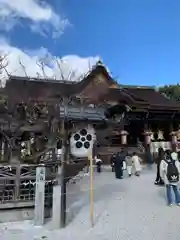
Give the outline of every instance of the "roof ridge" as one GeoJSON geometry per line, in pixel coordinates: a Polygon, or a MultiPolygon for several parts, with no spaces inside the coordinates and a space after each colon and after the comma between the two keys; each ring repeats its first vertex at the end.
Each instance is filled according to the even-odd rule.
{"type": "Polygon", "coordinates": [[[24,81],[22,80],[29,81],[40,82],[44,83],[42,82],[57,83],[73,84],[77,84],[79,82],[77,81],[60,80],[57,80],[53,78],[45,78],[29,77],[23,76],[11,75],[10,77],[9,75],[9,80],[20,80],[24,81]]]}
{"type": "Polygon", "coordinates": [[[157,87],[153,86],[145,86],[133,85],[129,85],[119,84],[119,86],[123,88],[127,88],[140,89],[154,89],[157,87]]]}

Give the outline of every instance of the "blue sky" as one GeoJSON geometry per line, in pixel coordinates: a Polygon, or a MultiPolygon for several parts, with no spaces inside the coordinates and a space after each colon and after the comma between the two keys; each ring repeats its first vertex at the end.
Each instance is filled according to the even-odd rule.
{"type": "MultiPolygon", "coordinates": [[[[52,34],[43,35],[31,31],[28,27],[29,19],[24,18],[21,23],[14,26],[9,31],[5,31],[5,29],[1,28],[0,35],[6,37],[10,42],[10,44],[20,49],[38,49],[42,47],[46,49],[53,55],[62,57],[68,55],[76,55],[82,58],[100,56],[112,73],[112,74],[119,82],[124,84],[145,85],[161,85],[179,82],[180,76],[180,1],[176,0],[171,1],[167,0],[95,0],[88,1],[78,0],[50,0],[45,2],[60,16],[68,19],[71,24],[66,27],[63,34],[56,39],[52,39],[52,34]]],[[[11,0],[0,0],[4,2],[11,0]]]]}

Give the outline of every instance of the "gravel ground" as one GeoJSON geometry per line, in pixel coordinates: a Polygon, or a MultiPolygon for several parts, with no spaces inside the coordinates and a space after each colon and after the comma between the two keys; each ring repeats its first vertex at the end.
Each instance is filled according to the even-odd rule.
{"type": "Polygon", "coordinates": [[[67,200],[68,204],[68,216],[67,214],[68,225],[66,229],[60,230],[52,230],[51,222],[48,222],[44,227],[34,227],[32,222],[28,221],[13,223],[0,224],[0,240],[8,239],[16,240],[50,239],[57,240],[61,239],[66,240],[91,240],[89,239],[98,240],[145,240],[159,240],[163,239],[180,240],[180,208],[175,205],[171,207],[166,207],[165,195],[165,191],[164,187],[159,187],[154,185],[153,182],[155,178],[155,172],[154,168],[150,169],[145,168],[140,177],[133,176],[130,178],[126,177],[122,180],[115,179],[114,176],[109,169],[104,169],[103,173],[99,175],[95,174],[94,185],[95,185],[94,196],[95,200],[94,207],[95,211],[94,222],[94,226],[92,229],[90,225],[89,202],[89,178],[87,175],[76,184],[71,184],[68,188],[68,196],[67,200]]]}

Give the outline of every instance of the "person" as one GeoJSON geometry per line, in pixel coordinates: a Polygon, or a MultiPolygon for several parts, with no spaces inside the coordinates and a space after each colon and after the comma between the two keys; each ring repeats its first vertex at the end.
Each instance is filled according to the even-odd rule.
{"type": "Polygon", "coordinates": [[[178,160],[180,163],[180,151],[178,151],[177,155],[178,153],[178,160]]]}
{"type": "Polygon", "coordinates": [[[178,156],[176,152],[174,152],[170,153],[170,151],[166,151],[165,159],[161,161],[160,168],[160,175],[161,177],[164,181],[166,188],[167,205],[172,206],[172,189],[173,189],[175,197],[176,204],[180,206],[180,195],[178,187],[180,171],[180,164],[178,160],[178,156]]]}
{"type": "Polygon", "coordinates": [[[102,160],[101,160],[99,155],[98,154],[95,158],[96,168],[97,166],[97,172],[100,173],[101,173],[102,160]]]}
{"type": "Polygon", "coordinates": [[[132,156],[128,153],[126,157],[125,158],[126,165],[127,167],[127,171],[130,178],[132,174],[132,168],[133,164],[132,160],[132,156]]]}
{"type": "Polygon", "coordinates": [[[116,153],[113,153],[110,159],[110,163],[112,170],[113,173],[115,169],[115,165],[116,153]]]}
{"type": "Polygon", "coordinates": [[[97,155],[98,149],[98,143],[96,139],[93,144],[92,151],[92,156],[94,159],[97,155]]]}
{"type": "Polygon", "coordinates": [[[164,159],[165,153],[163,149],[164,148],[159,148],[158,151],[158,155],[156,163],[157,165],[157,170],[156,179],[154,183],[156,185],[164,185],[164,183],[160,175],[160,164],[163,159],[164,159]]]}
{"type": "Polygon", "coordinates": [[[136,176],[140,176],[141,168],[140,159],[136,152],[134,152],[132,158],[133,166],[134,164],[135,174],[136,176]]]}
{"type": "Polygon", "coordinates": [[[123,163],[125,159],[125,155],[126,156],[124,151],[122,148],[121,152],[117,152],[114,163],[115,173],[115,177],[118,179],[122,179],[123,177],[123,163]]]}

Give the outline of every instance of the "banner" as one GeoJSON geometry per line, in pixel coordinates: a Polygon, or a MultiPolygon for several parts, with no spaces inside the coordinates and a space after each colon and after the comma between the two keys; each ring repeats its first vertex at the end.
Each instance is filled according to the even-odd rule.
{"type": "MultiPolygon", "coordinates": [[[[150,147],[151,154],[152,153],[157,153],[159,148],[163,148],[165,150],[171,149],[171,142],[169,141],[160,141],[156,142],[151,142],[150,147]]],[[[180,141],[179,143],[179,150],[180,148],[180,141]]]]}

